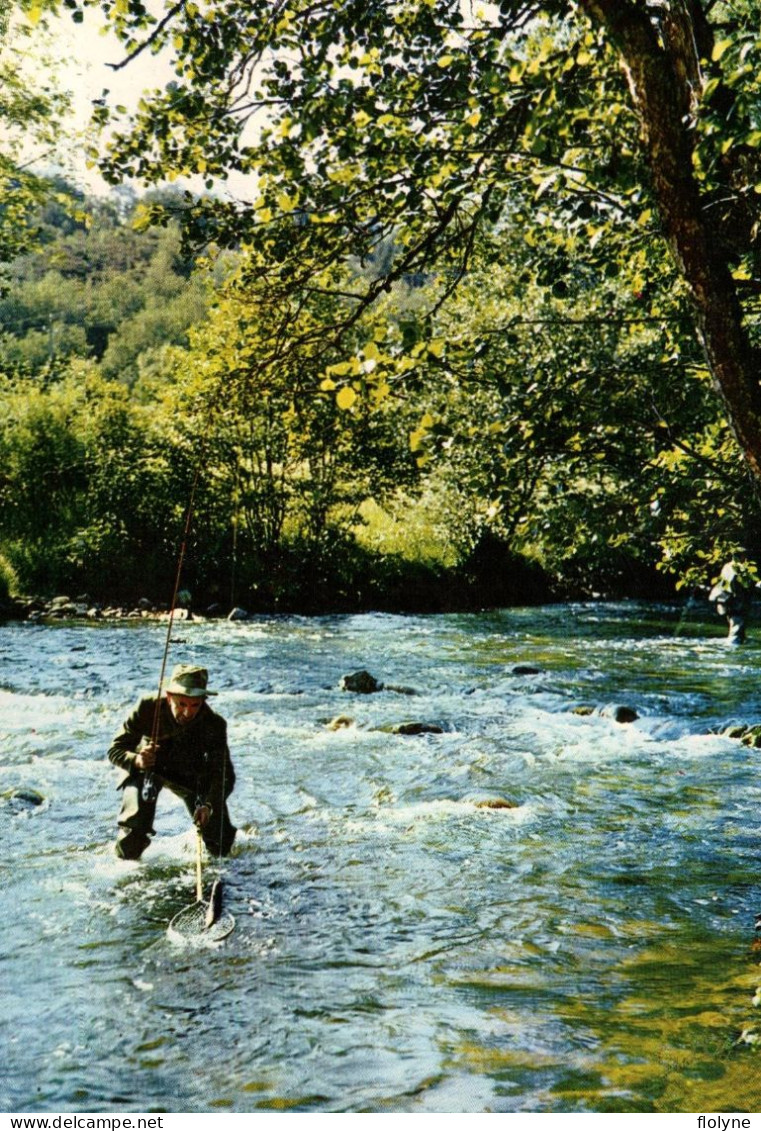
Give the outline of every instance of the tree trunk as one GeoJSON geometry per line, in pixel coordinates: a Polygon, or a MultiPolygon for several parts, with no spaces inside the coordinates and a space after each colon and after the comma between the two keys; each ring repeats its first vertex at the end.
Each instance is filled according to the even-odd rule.
{"type": "Polygon", "coordinates": [[[704,40],[705,21],[699,0],[671,0],[659,13],[662,40],[645,8],[628,0],[579,0],[580,7],[603,29],[620,56],[641,125],[641,134],[652,177],[652,187],[664,234],[692,296],[697,316],[697,324],[712,377],[723,399],[730,424],[758,484],[761,485],[761,390],[757,374],[758,362],[745,329],[742,309],[728,261],[717,234],[711,230],[694,170],[691,120],[699,93],[700,74],[695,39],[704,40]]]}

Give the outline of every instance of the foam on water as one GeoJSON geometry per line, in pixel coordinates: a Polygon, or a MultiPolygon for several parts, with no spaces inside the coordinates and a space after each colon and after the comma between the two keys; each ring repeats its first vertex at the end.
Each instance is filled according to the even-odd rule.
{"type": "Polygon", "coordinates": [[[761,648],[731,651],[677,609],[589,604],[468,616],[275,618],[229,624],[184,622],[171,661],[206,664],[219,695],[213,704],[227,719],[237,778],[230,814],[241,831],[228,861],[203,860],[204,890],[221,874],[236,930],[199,960],[166,940],[166,924],[195,897],[195,837],[182,804],[165,790],[158,803],[156,838],[139,863],[120,862],[113,853],[119,775],[105,760],[105,750],[137,695],[155,684],[163,641],[162,627],[11,626],[1,629],[0,867],[6,910],[0,944],[9,1042],[3,1100],[7,1110],[342,1111],[757,1110],[758,1095],[716,1034],[738,1032],[753,1019],[753,993],[740,958],[757,905],[758,753],[713,732],[731,718],[753,723],[761,718],[761,648]],[[341,676],[361,668],[418,694],[350,695],[338,687],[341,676]],[[574,706],[630,705],[640,717],[630,725],[573,713],[574,706]],[[390,728],[409,720],[440,725],[441,734],[399,735],[390,728]],[[43,799],[10,808],[6,792],[36,790],[43,799]],[[325,724],[342,714],[353,724],[333,731],[325,724]],[[515,808],[481,808],[488,799],[504,799],[515,808]],[[516,675],[518,664],[536,666],[537,675],[516,675]]]}

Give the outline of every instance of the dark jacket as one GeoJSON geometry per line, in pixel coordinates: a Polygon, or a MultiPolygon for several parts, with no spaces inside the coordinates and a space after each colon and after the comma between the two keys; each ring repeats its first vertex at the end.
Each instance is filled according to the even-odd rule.
{"type": "MultiPolygon", "coordinates": [[[[158,749],[153,774],[159,784],[166,783],[170,788],[177,787],[178,792],[194,794],[200,803],[217,805],[231,793],[235,782],[235,775],[227,743],[227,728],[225,720],[204,703],[194,718],[183,726],[176,722],[166,699],[162,698],[159,711],[157,743],[158,749]]],[[[126,721],[120,734],[116,736],[108,752],[109,761],[132,776],[138,772],[134,765],[136,753],[152,737],[157,698],[153,696],[142,699],[126,721]]]]}

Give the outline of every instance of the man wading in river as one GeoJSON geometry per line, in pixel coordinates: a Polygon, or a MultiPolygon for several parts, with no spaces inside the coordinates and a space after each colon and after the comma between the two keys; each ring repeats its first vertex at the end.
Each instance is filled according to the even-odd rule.
{"type": "Polygon", "coordinates": [[[729,624],[728,643],[739,644],[745,641],[746,626],[750,610],[753,589],[756,585],[755,571],[749,564],[746,549],[739,548],[730,561],[724,565],[717,581],[709,593],[708,600],[714,604],[718,613],[726,617],[729,624]]]}
{"type": "Polygon", "coordinates": [[[226,801],[234,786],[235,776],[227,744],[226,721],[208,706],[207,697],[217,693],[207,690],[207,669],[181,665],[175,667],[159,704],[157,696],[142,698],[107,751],[109,760],[128,774],[121,784],[123,799],[118,819],[119,830],[115,847],[117,855],[124,859],[137,860],[151,841],[158,794],[164,785],[184,801],[210,852],[217,856],[229,854],[237,831],[230,821],[226,801]]]}

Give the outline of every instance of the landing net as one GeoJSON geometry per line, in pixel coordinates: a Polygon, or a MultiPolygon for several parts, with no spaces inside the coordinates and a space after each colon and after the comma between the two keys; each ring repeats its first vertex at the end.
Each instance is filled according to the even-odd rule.
{"type": "Polygon", "coordinates": [[[231,914],[224,912],[208,926],[206,924],[210,907],[205,901],[199,901],[182,909],[171,921],[167,929],[168,936],[175,942],[203,944],[218,942],[227,937],[234,929],[235,919],[231,914]]]}

